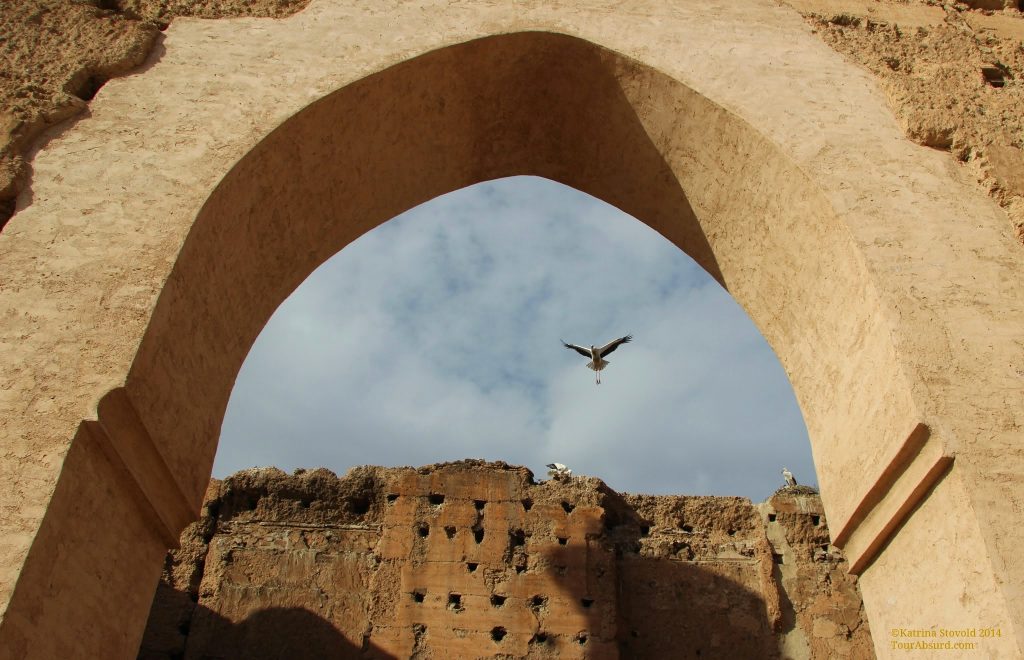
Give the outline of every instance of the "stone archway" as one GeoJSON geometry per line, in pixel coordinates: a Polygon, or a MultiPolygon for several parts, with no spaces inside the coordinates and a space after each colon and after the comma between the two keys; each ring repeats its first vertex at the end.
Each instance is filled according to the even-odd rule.
{"type": "MultiPolygon", "coordinates": [[[[1020,536],[1019,391],[1011,369],[1024,303],[1014,288],[1023,267],[991,204],[954,179],[932,155],[903,141],[874,91],[834,55],[815,49],[790,14],[760,5],[767,27],[737,39],[749,48],[766,47],[782,60],[759,65],[768,82],[748,102],[717,77],[738,70],[744,51],[705,44],[711,66],[691,68],[693,42],[652,53],[667,31],[642,22],[596,12],[579,19],[580,34],[560,34],[566,8],[512,22],[481,12],[439,41],[423,37],[413,46],[379,46],[371,63],[338,65],[348,79],[319,78],[334,91],[305,106],[311,91],[300,82],[274,87],[294,116],[260,116],[259,127],[200,125],[178,148],[203,166],[193,189],[179,195],[184,210],[168,221],[119,215],[106,199],[68,200],[63,209],[92,207],[100,222],[53,216],[63,180],[48,188],[46,153],[40,155],[35,200],[13,219],[3,235],[5,263],[20,274],[4,291],[6,308],[30,310],[10,323],[8,337],[64,319],[90,319],[93,329],[70,328],[28,341],[19,381],[37,379],[12,399],[11,450],[0,465],[6,484],[3,517],[4,612],[0,640],[16,657],[132,654],[164,550],[196,511],[212,464],[219,425],[235,375],[253,340],[272,311],[317,265],[358,236],[417,203],[479,181],[517,174],[540,175],[589,192],[641,219],[689,254],[731,292],[759,326],[788,372],[807,422],[831,528],[861,578],[873,628],[958,626],[968,619],[1004,626],[1004,650],[1017,648],[1020,573],[1009,564],[1020,536]],[[786,70],[793,48],[801,60],[854,80],[854,90],[835,95],[806,69],[786,70]],[[51,363],[78,350],[73,384],[63,385],[51,363]],[[942,561],[920,562],[919,551],[939,537],[950,545],[942,561]],[[241,158],[220,181],[231,156],[214,155],[216,129],[226,129],[224,147],[241,158]],[[99,310],[84,311],[74,295],[99,287],[99,310]],[[100,515],[120,521],[116,529],[96,529],[100,515]],[[964,584],[964,597],[949,597],[948,584],[964,584]],[[72,284],[66,291],[52,285],[54,272],[72,284]],[[49,269],[29,266],[39,256],[49,269]]],[[[115,123],[77,127],[54,143],[50,162],[67,161],[60,151],[99,145],[117,131],[115,123]]],[[[122,156],[117,176],[143,197],[148,182],[129,171],[152,155],[138,150],[122,156]]],[[[653,5],[641,18],[658,17],[699,43],[701,18],[664,16],[653,5]]],[[[292,20],[298,33],[340,9],[326,1],[292,20]]],[[[255,90],[244,86],[212,95],[230,103],[254,99],[255,90]]],[[[750,20],[720,8],[717,19],[734,29],[750,20]]],[[[142,140],[142,144],[173,144],[186,120],[172,134],[142,140]]],[[[144,111],[128,103],[129,117],[145,126],[144,111]]],[[[173,212],[167,200],[156,200],[149,213],[173,212]]],[[[126,104],[132,81],[109,101],[126,104]]],[[[765,79],[748,75],[732,78],[753,85],[765,79]]],[[[187,157],[170,174],[185,177],[187,157]]]]}

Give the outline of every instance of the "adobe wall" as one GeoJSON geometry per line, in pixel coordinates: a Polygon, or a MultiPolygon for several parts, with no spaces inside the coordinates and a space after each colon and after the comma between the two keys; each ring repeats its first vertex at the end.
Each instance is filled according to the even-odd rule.
{"type": "Polygon", "coordinates": [[[436,657],[681,658],[874,658],[855,576],[847,575],[841,551],[831,545],[819,498],[800,489],[784,489],[758,507],[745,498],[620,495],[592,476],[535,482],[528,469],[483,461],[465,461],[419,468],[355,468],[340,479],[322,468],[290,476],[272,468],[244,471],[210,485],[201,519],[183,533],[181,549],[170,552],[139,655],[140,660],[217,657],[262,658],[436,657]]]}
{"type": "MultiPolygon", "coordinates": [[[[370,229],[417,203],[480,180],[518,174],[544,176],[596,195],[647,223],[705,267],[752,316],[787,370],[807,422],[832,535],[859,574],[873,628],[957,626],[971,620],[1006,631],[984,648],[994,658],[1019,653],[1024,635],[1024,569],[1015,557],[1024,540],[1021,436],[1024,267],[1013,227],[1020,145],[1009,135],[987,146],[984,124],[931,128],[930,119],[964,115],[916,83],[941,63],[932,79],[944,81],[977,64],[1017,66],[989,37],[1012,39],[1020,25],[1010,16],[908,5],[852,4],[840,15],[820,6],[776,3],[638,2],[621,12],[601,3],[359,3],[319,0],[287,20],[174,21],[141,68],[98,89],[81,121],[56,126],[31,149],[31,182],[23,169],[16,211],[0,234],[0,335],[10,376],[0,392],[0,647],[17,657],[126,656],[136,647],[142,620],[119,621],[124,605],[148,602],[163,552],[200,508],[223,411],[238,366],[269,314],[315,266],[370,229]],[[97,538],[88,521],[106,511],[122,512],[127,522],[97,538]],[[927,113],[893,114],[888,103],[925,97],[927,113]],[[917,558],[938,537],[947,544],[942,557],[923,564],[917,558]],[[835,52],[819,35],[876,71],[877,78],[835,52]],[[938,148],[947,141],[957,157],[907,140],[907,131],[938,148]],[[879,28],[878,15],[922,30],[879,28]],[[939,39],[951,28],[971,39],[939,39]],[[895,50],[872,60],[881,42],[895,50]]],[[[978,70],[972,103],[1013,121],[1003,102],[1019,92],[1012,81],[995,89],[978,70]]],[[[144,42],[156,33],[105,15],[117,43],[120,29],[144,42]]],[[[69,88],[88,96],[105,74],[99,70],[69,88]]],[[[16,24],[46,25],[56,4],[16,24]]],[[[30,141],[17,119],[7,124],[23,149],[30,141]]],[[[68,35],[91,23],[84,13],[68,35]]]]}

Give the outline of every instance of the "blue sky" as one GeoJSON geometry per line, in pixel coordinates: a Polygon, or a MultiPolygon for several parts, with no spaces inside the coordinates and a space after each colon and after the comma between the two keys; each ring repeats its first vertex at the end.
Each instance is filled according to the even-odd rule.
{"type": "Polygon", "coordinates": [[[526,465],[543,479],[547,462],[558,461],[626,492],[739,495],[761,501],[782,484],[780,469],[787,465],[802,483],[816,483],[805,426],[788,381],[776,357],[741,307],[687,256],[642,223],[593,197],[542,178],[518,177],[484,183],[434,199],[364,235],[317,269],[277,310],[257,340],[239,374],[226,414],[213,475],[220,477],[251,466],[327,467],[341,474],[354,465],[415,465],[477,457],[526,465]],[[613,353],[598,387],[585,359],[559,343],[602,344],[630,332],[635,340],[613,353]]]}

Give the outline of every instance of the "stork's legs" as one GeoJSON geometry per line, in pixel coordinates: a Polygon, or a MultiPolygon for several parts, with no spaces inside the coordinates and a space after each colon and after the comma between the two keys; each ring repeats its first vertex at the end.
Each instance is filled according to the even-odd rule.
{"type": "Polygon", "coordinates": [[[601,384],[600,375],[600,371],[597,371],[595,372],[596,376],[596,383],[597,385],[601,384]]]}

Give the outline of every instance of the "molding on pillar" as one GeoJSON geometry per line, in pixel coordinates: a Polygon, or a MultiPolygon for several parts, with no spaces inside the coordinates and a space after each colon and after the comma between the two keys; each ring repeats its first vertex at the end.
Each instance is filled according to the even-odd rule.
{"type": "Polygon", "coordinates": [[[103,397],[97,407],[98,421],[85,423],[91,434],[103,447],[105,453],[132,484],[140,497],[142,505],[150,510],[161,536],[170,548],[178,548],[181,530],[198,517],[143,423],[124,388],[117,388],[103,397]]]}
{"type": "Polygon", "coordinates": [[[950,467],[955,456],[935,438],[926,424],[918,421],[892,457],[883,467],[849,518],[838,527],[833,543],[844,550],[850,563],[849,572],[858,575],[870,564],[885,544],[950,467]]]}

